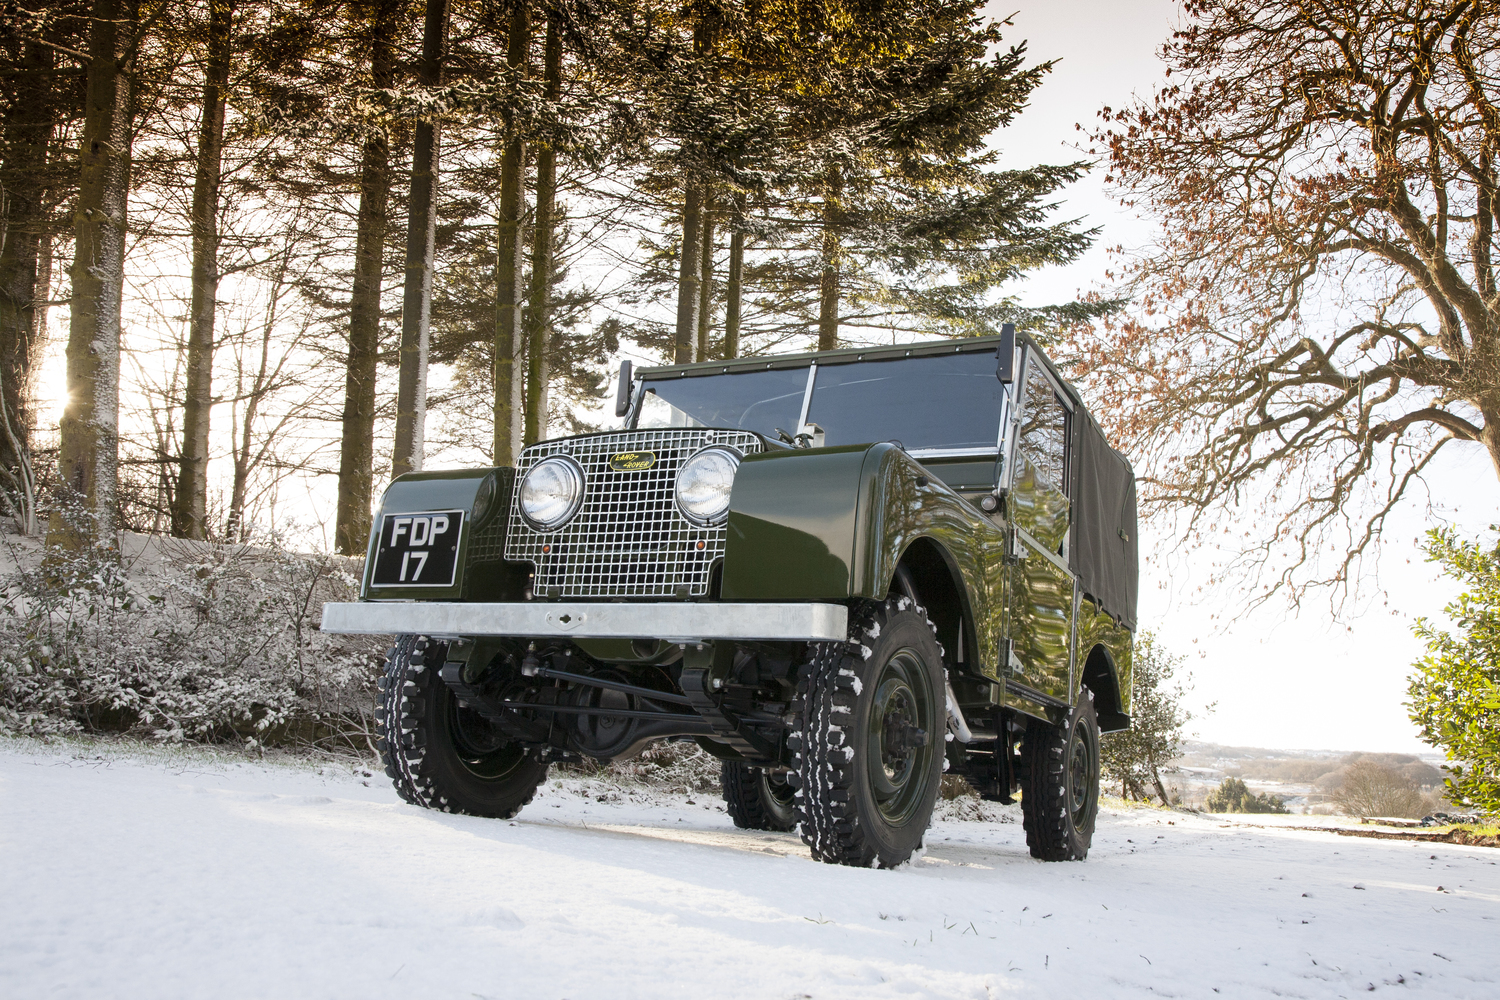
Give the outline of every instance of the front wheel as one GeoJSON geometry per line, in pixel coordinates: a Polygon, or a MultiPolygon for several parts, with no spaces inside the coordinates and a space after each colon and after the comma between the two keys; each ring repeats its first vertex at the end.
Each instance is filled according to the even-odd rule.
{"type": "Polygon", "coordinates": [[[795,799],[802,837],[817,860],[846,865],[892,867],[905,863],[921,845],[933,811],[942,773],[946,717],[943,653],[924,610],[905,597],[896,597],[851,618],[851,640],[847,643],[810,643],[813,656],[801,674],[802,726],[788,742],[796,755],[797,793],[795,799]]]}
{"type": "Polygon", "coordinates": [[[1086,859],[1098,815],[1100,775],[1099,731],[1092,694],[1086,687],[1062,727],[1056,727],[1035,719],[1029,720],[1022,749],[1025,774],[1022,795],[1022,813],[1027,842],[1032,857],[1046,861],[1070,861],[1086,859]]]}
{"type": "Polygon", "coordinates": [[[548,771],[546,763],[504,734],[475,709],[461,704],[439,675],[447,645],[411,635],[400,637],[388,654],[386,671],[380,682],[381,693],[377,724],[382,762],[403,801],[443,811],[506,819],[515,816],[531,799],[548,771]]]}

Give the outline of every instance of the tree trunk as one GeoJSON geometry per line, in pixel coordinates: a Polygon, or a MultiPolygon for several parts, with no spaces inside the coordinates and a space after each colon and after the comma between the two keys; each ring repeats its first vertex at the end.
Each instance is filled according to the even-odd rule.
{"type": "Polygon", "coordinates": [[[54,64],[54,50],[38,40],[25,43],[12,87],[12,101],[0,132],[4,152],[0,172],[5,184],[0,192],[0,309],[0,416],[8,424],[9,434],[0,430],[0,470],[29,471],[32,428],[32,380],[45,346],[46,299],[50,293],[51,247],[45,180],[47,157],[57,112],[49,74],[54,64]]]}
{"type": "Polygon", "coordinates": [[[177,537],[203,539],[206,533],[207,479],[218,273],[218,213],[234,0],[209,0],[208,58],[204,86],[191,223],[193,256],[179,479],[172,507],[172,534],[177,537]]]}
{"type": "Polygon", "coordinates": [[[121,305],[130,169],[131,122],[133,107],[130,59],[125,47],[133,38],[138,22],[138,0],[94,0],[91,15],[84,126],[80,144],[80,169],[74,221],[75,249],[67,362],[68,401],[60,425],[59,478],[64,488],[80,506],[80,519],[54,515],[49,532],[53,541],[75,547],[112,534],[116,522],[121,305]]]}
{"type": "Polygon", "coordinates": [[[1169,798],[1156,765],[1153,763],[1151,766],[1151,772],[1154,786],[1163,806],[1170,805],[1169,798]]]}
{"type": "Polygon", "coordinates": [[[1477,404],[1484,422],[1480,439],[1492,461],[1492,465],[1498,478],[1500,478],[1500,407],[1488,406],[1481,403],[1477,404]]]}
{"type": "Polygon", "coordinates": [[[727,361],[738,357],[740,349],[739,345],[743,286],[744,233],[737,229],[731,233],[726,294],[726,311],[723,356],[727,361]]]}
{"type": "MultiPolygon", "coordinates": [[[[376,128],[367,138],[363,147],[353,286],[350,305],[349,351],[342,430],[335,541],[339,554],[364,554],[370,530],[373,483],[373,454],[377,367],[380,335],[382,259],[387,228],[387,207],[391,182],[388,136],[376,128]]],[[[371,10],[371,38],[370,55],[373,87],[387,89],[394,83],[396,26],[399,5],[392,0],[383,0],[371,10]]]]}
{"type": "MultiPolygon", "coordinates": [[[[547,426],[547,394],[551,291],[556,181],[556,154],[549,145],[538,145],[535,219],[531,260],[532,270],[527,309],[524,314],[527,362],[524,444],[530,445],[544,438],[547,426]]],[[[561,94],[561,17],[555,12],[549,12],[545,47],[544,90],[547,101],[555,103],[561,94]]]]}
{"type": "MultiPolygon", "coordinates": [[[[525,210],[524,197],[525,150],[511,110],[503,111],[505,138],[501,161],[501,187],[498,228],[496,319],[494,350],[494,390],[493,461],[496,466],[514,466],[516,458],[520,380],[516,376],[518,334],[521,328],[520,293],[522,286],[521,228],[525,210]]],[[[527,4],[518,0],[512,8],[506,61],[514,73],[525,74],[530,40],[530,20],[527,4]]]]}
{"type": "MultiPolygon", "coordinates": [[[[409,211],[394,451],[392,477],[421,469],[423,464],[428,357],[441,134],[437,124],[429,120],[418,120],[415,130],[409,211]]],[[[427,0],[420,82],[424,88],[435,89],[441,85],[447,33],[447,0],[427,0]]]]}
{"type": "Polygon", "coordinates": [[[702,216],[701,229],[700,276],[698,293],[699,297],[696,328],[696,360],[707,360],[709,356],[709,344],[712,319],[714,250],[715,246],[715,222],[712,197],[705,199],[702,216]]]}
{"type": "Polygon", "coordinates": [[[694,342],[698,323],[700,270],[701,190],[696,184],[691,183],[686,187],[683,214],[683,229],[680,261],[678,299],[675,340],[674,364],[694,362],[694,342]]]}
{"type": "MultiPolygon", "coordinates": [[[[49,311],[52,291],[54,260],[54,234],[51,228],[50,212],[42,217],[44,225],[38,241],[36,275],[33,300],[34,336],[31,347],[31,360],[27,380],[23,385],[24,399],[34,400],[36,365],[44,355],[48,333],[49,311]]],[[[35,417],[33,413],[31,426],[35,427],[35,417]]]]}
{"type": "Polygon", "coordinates": [[[818,350],[832,350],[838,346],[841,242],[838,227],[838,201],[842,188],[841,173],[835,167],[829,174],[823,205],[822,270],[820,282],[818,333],[818,350]]]}

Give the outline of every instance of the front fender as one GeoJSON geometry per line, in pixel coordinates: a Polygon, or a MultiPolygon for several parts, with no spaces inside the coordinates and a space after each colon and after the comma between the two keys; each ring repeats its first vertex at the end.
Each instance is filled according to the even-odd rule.
{"type": "Polygon", "coordinates": [[[824,599],[846,599],[856,594],[854,579],[856,522],[859,512],[863,470],[870,445],[807,450],[775,450],[746,456],[736,475],[728,514],[722,597],[729,600],[824,599]]]}
{"type": "Polygon", "coordinates": [[[883,443],[836,448],[769,452],[745,457],[735,480],[729,511],[722,593],[726,600],[882,599],[887,593],[902,555],[919,539],[930,539],[942,549],[957,572],[966,617],[973,623],[978,663],[997,665],[1003,603],[1005,533],[897,446],[883,443]]]}
{"type": "Polygon", "coordinates": [[[503,562],[502,555],[515,470],[507,467],[432,471],[405,474],[392,482],[385,492],[373,519],[360,595],[361,599],[474,600],[517,600],[523,594],[525,583],[523,567],[503,562]],[[466,513],[457,555],[457,570],[452,588],[414,588],[382,587],[377,594],[371,590],[370,581],[382,518],[384,514],[459,509],[466,513]],[[496,494],[484,522],[476,524],[472,519],[475,497],[483,480],[492,475],[496,478],[496,494]]]}

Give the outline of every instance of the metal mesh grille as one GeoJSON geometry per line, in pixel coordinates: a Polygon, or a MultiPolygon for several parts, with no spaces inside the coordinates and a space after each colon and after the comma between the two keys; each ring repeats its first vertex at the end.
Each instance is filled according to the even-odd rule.
{"type": "Polygon", "coordinates": [[[703,596],[708,590],[712,565],[724,554],[725,525],[699,527],[686,520],[675,507],[673,485],[681,462],[703,447],[714,444],[731,446],[746,454],[762,451],[760,439],[750,432],[703,429],[666,429],[633,431],[540,443],[525,450],[518,461],[517,485],[510,512],[506,558],[535,564],[534,594],[541,597],[703,596]],[[553,532],[538,532],[519,513],[519,481],[538,461],[555,454],[568,454],[584,468],[585,490],[581,508],[572,520],[553,532]],[[644,471],[621,471],[610,468],[612,457],[626,452],[654,452],[656,463],[644,471]]]}

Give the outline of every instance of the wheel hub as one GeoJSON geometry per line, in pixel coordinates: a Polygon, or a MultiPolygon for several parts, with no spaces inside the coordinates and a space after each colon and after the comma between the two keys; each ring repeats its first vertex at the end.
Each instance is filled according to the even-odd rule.
{"type": "Polygon", "coordinates": [[[899,824],[908,819],[921,802],[926,788],[926,775],[931,765],[932,740],[928,731],[919,724],[931,715],[932,695],[926,682],[926,669],[918,655],[910,649],[902,649],[891,657],[878,674],[871,704],[867,733],[869,779],[877,808],[890,823],[899,824]]]}
{"type": "Polygon", "coordinates": [[[456,756],[462,767],[476,777],[483,779],[500,779],[509,774],[524,758],[524,748],[518,743],[512,741],[502,730],[474,708],[459,701],[453,693],[445,690],[443,694],[450,700],[448,715],[449,736],[456,756]]]}
{"type": "Polygon", "coordinates": [[[925,730],[913,724],[907,714],[907,706],[904,704],[891,710],[885,715],[883,723],[882,744],[883,758],[888,768],[910,757],[913,751],[928,744],[928,735],[925,730]]]}
{"type": "Polygon", "coordinates": [[[1083,824],[1090,809],[1094,784],[1092,778],[1094,770],[1091,749],[1086,739],[1076,737],[1070,741],[1067,771],[1067,796],[1069,812],[1075,826],[1083,824]]]}

